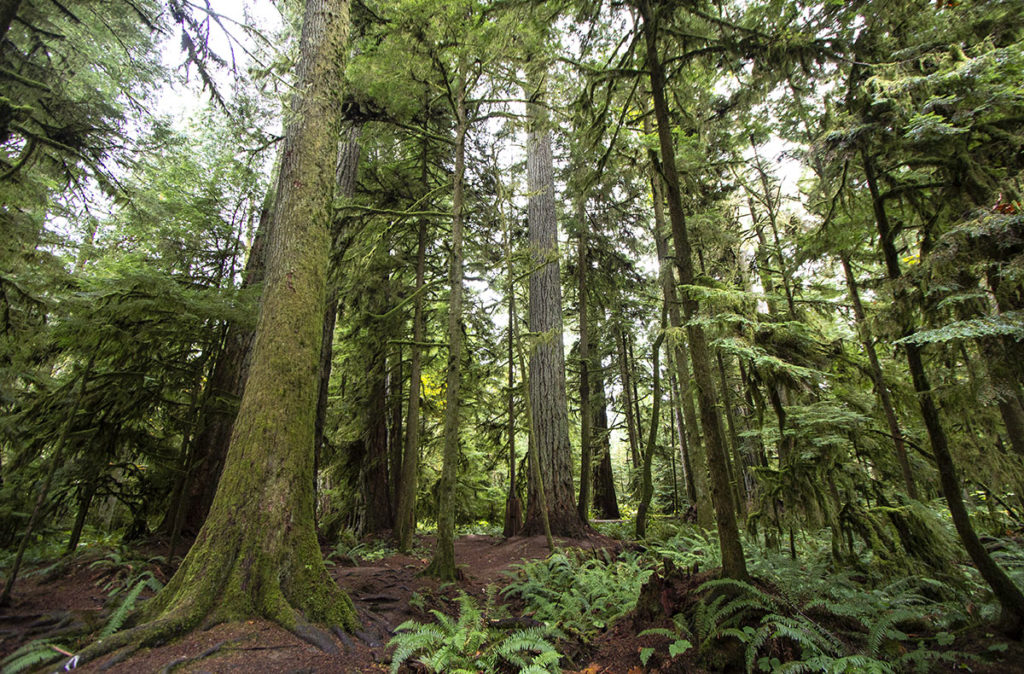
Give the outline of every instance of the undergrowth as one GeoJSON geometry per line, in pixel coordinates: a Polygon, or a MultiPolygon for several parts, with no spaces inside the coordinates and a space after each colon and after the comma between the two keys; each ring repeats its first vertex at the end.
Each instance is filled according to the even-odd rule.
{"type": "Polygon", "coordinates": [[[525,604],[525,612],[537,620],[553,626],[585,642],[591,640],[596,634],[633,609],[642,587],[652,572],[644,559],[633,553],[625,553],[614,559],[606,551],[596,558],[579,551],[568,550],[554,553],[544,560],[538,560],[512,566],[513,579],[501,592],[507,598],[519,597],[525,604]]]}
{"type": "Polygon", "coordinates": [[[458,596],[459,618],[454,619],[437,610],[430,610],[435,618],[435,622],[426,624],[411,620],[399,625],[389,645],[395,648],[392,658],[391,674],[396,674],[404,662],[417,660],[433,672],[519,672],[530,674],[559,671],[558,664],[561,657],[550,639],[559,635],[548,627],[533,627],[509,632],[492,626],[486,610],[481,610],[470,596],[463,593],[458,596]]]}

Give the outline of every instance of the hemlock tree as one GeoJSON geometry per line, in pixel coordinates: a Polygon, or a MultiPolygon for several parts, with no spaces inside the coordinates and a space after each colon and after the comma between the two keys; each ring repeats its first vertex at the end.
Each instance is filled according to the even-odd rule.
{"type": "Polygon", "coordinates": [[[314,527],[312,488],[314,419],[328,249],[327,233],[336,143],[340,129],[340,85],[348,28],[348,0],[306,0],[291,114],[287,123],[267,253],[267,278],[253,350],[253,361],[219,487],[209,515],[190,552],[166,587],[141,611],[142,624],[93,645],[78,656],[81,662],[126,645],[153,645],[201,624],[258,615],[269,619],[327,650],[337,650],[331,639],[310,623],[353,629],[357,623],[351,600],[332,582],[324,567],[314,527]]]}

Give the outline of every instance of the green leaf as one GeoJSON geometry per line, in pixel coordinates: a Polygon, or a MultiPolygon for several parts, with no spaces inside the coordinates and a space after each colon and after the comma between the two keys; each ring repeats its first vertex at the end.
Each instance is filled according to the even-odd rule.
{"type": "Polygon", "coordinates": [[[688,651],[692,646],[691,641],[680,639],[669,645],[669,653],[670,657],[674,658],[688,651]]]}

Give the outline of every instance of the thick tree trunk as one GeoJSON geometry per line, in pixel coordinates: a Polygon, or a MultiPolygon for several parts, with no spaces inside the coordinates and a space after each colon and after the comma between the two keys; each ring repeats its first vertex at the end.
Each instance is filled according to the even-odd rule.
{"type": "MultiPolygon", "coordinates": [[[[1002,610],[1001,621],[1007,633],[1019,637],[1024,626],[1024,594],[994,560],[981,542],[971,523],[961,492],[961,484],[924,368],[919,347],[912,342],[904,345],[909,368],[940,478],[940,486],[959,536],[969,556],[999,602],[1002,610]]],[[[906,304],[906,292],[898,285],[902,276],[895,241],[895,233],[890,224],[877,184],[873,161],[864,150],[862,158],[884,259],[889,278],[895,283],[895,298],[898,305],[906,304]]],[[[904,322],[903,331],[905,335],[913,334],[914,329],[908,312],[904,310],[901,317],[904,322]]]]}
{"type": "Polygon", "coordinates": [[[898,422],[890,393],[885,381],[873,342],[868,330],[867,322],[857,285],[848,256],[843,254],[841,260],[862,345],[868,358],[873,383],[884,413],[889,432],[894,444],[894,449],[908,495],[915,500],[919,498],[906,450],[902,431],[898,422]]]}
{"type": "Polygon", "coordinates": [[[459,415],[463,337],[462,316],[463,292],[463,204],[465,164],[465,142],[468,126],[465,102],[466,95],[465,62],[461,58],[454,86],[456,125],[454,145],[455,149],[455,164],[452,200],[452,243],[449,261],[448,358],[447,363],[443,462],[439,488],[437,540],[433,558],[424,573],[446,581],[456,580],[458,576],[454,556],[455,498],[459,449],[459,415]]]}
{"type": "Polygon", "coordinates": [[[399,551],[408,552],[411,548],[416,525],[415,513],[419,466],[420,395],[422,368],[420,344],[424,341],[425,334],[423,293],[425,282],[427,223],[425,219],[420,222],[418,232],[415,301],[413,328],[414,342],[411,349],[410,382],[404,452],[402,462],[401,478],[398,484],[398,502],[395,525],[399,551]]]}
{"type": "MultiPolygon", "coordinates": [[[[529,383],[532,424],[531,435],[543,480],[551,530],[554,535],[572,537],[582,536],[586,528],[578,513],[574,499],[571,446],[569,440],[562,321],[562,295],[560,281],[553,171],[550,136],[544,108],[537,102],[530,102],[527,107],[529,129],[527,144],[527,187],[529,195],[528,214],[530,252],[534,270],[529,277],[529,319],[533,342],[530,352],[529,383]]],[[[527,515],[523,530],[526,535],[542,532],[536,480],[531,480],[528,486],[527,515]]],[[[531,98],[535,101],[543,97],[539,85],[545,74],[533,66],[530,81],[536,90],[531,98]]]]}
{"type": "MultiPolygon", "coordinates": [[[[688,323],[687,332],[703,430],[706,444],[711,497],[717,521],[724,577],[742,579],[748,578],[729,481],[727,457],[721,431],[711,367],[711,354],[702,326],[690,322],[698,313],[697,301],[685,294],[681,305],[688,323]]],[[[665,93],[665,74],[658,56],[658,19],[649,0],[641,0],[639,7],[643,23],[642,27],[647,49],[646,56],[661,153],[661,164],[675,249],[675,259],[681,285],[692,285],[694,281],[692,255],[682,205],[679,179],[675,163],[674,146],[665,93]]]]}
{"type": "Polygon", "coordinates": [[[141,609],[144,624],[102,640],[79,654],[80,662],[127,644],[151,645],[207,622],[265,617],[326,649],[338,650],[328,635],[312,627],[310,622],[351,629],[357,625],[353,604],[328,575],[322,560],[313,519],[313,442],[327,265],[329,208],[333,191],[333,167],[340,122],[340,88],[349,25],[347,0],[307,0],[291,111],[286,129],[267,260],[267,278],[254,345],[250,375],[241,403],[222,477],[210,513],[190,552],[164,589],[141,609]]]}

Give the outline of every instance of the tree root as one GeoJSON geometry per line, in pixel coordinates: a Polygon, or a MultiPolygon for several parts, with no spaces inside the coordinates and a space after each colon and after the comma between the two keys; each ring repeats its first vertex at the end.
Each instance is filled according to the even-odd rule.
{"type": "Polygon", "coordinates": [[[161,670],[160,674],[169,674],[176,668],[194,662],[198,661],[211,656],[218,652],[226,645],[238,642],[243,640],[243,638],[222,641],[196,656],[180,658],[169,663],[161,670]]]}

